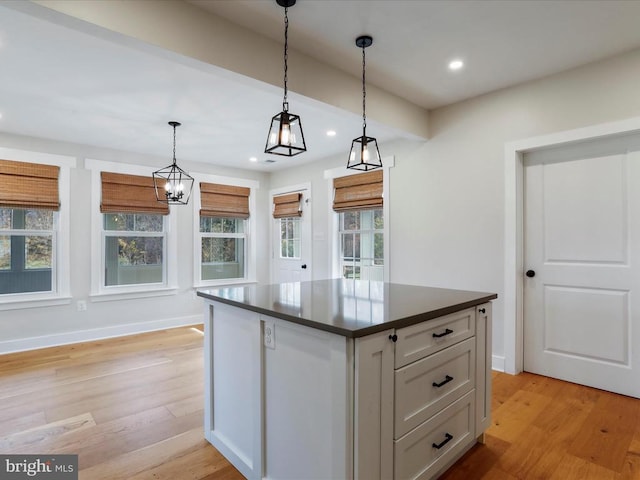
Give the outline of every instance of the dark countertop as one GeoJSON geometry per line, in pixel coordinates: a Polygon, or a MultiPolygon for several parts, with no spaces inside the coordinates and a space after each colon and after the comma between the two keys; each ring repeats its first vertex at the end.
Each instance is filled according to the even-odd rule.
{"type": "Polygon", "coordinates": [[[307,326],[353,338],[363,336],[393,328],[400,328],[475,306],[497,298],[498,294],[355,280],[331,279],[305,282],[264,285],[260,284],[204,289],[197,292],[198,296],[307,326]]]}

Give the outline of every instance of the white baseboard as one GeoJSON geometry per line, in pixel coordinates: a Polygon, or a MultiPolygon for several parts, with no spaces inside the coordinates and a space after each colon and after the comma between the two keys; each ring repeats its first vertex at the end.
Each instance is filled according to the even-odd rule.
{"type": "Polygon", "coordinates": [[[506,357],[502,356],[493,355],[492,358],[492,370],[503,372],[505,371],[505,358],[506,357]]]}
{"type": "Polygon", "coordinates": [[[49,335],[4,341],[0,342],[0,354],[5,354],[50,347],[82,342],[98,340],[141,333],[197,324],[202,324],[203,319],[202,315],[191,315],[191,316],[172,318],[167,319],[111,326],[87,330],[75,331],[49,335]]]}

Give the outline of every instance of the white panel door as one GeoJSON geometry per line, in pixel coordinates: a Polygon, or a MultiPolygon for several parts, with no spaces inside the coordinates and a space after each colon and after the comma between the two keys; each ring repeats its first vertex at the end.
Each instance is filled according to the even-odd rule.
{"type": "Polygon", "coordinates": [[[638,149],[637,139],[627,137],[538,152],[525,157],[524,353],[524,367],[527,371],[640,398],[640,315],[637,298],[640,294],[640,151],[626,151],[630,148],[638,149]]]}
{"type": "Polygon", "coordinates": [[[311,211],[308,190],[296,190],[302,194],[301,204],[302,216],[293,218],[272,219],[273,244],[272,259],[272,283],[279,283],[307,281],[312,280],[311,271],[311,211]]]}

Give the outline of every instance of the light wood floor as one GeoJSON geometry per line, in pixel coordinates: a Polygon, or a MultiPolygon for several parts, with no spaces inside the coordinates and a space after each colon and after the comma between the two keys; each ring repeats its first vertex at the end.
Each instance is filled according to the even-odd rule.
{"type": "MultiPolygon", "coordinates": [[[[203,380],[202,335],[195,327],[170,330],[95,342],[0,356],[0,453],[79,453],[80,480],[130,480],[232,480],[244,478],[203,438],[203,380]]],[[[575,480],[640,479],[640,400],[630,398],[530,374],[515,376],[493,373],[493,424],[486,434],[486,445],[478,445],[444,475],[442,479],[550,479],[575,480]]]]}

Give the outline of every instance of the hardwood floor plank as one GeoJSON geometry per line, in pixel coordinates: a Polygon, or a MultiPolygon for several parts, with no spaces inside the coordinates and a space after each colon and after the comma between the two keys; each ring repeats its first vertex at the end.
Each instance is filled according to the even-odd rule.
{"type": "MultiPolygon", "coordinates": [[[[485,437],[485,444],[478,444],[475,446],[456,463],[455,468],[450,469],[441,476],[439,480],[468,480],[474,478],[484,478],[498,463],[499,459],[509,448],[512,444],[491,435],[487,434],[485,437]]],[[[491,478],[499,478],[499,473],[496,472],[491,478]]]]}
{"type": "Polygon", "coordinates": [[[80,470],[82,480],[102,480],[123,479],[154,468],[166,462],[168,458],[181,456],[197,449],[213,448],[204,438],[203,429],[199,427],[157,442],[139,449],[133,450],[80,470]]]}
{"type": "Polygon", "coordinates": [[[592,411],[573,441],[568,451],[572,455],[615,472],[621,472],[626,457],[635,433],[640,415],[640,402],[636,399],[607,392],[602,392],[592,411]]]}
{"type": "Polygon", "coordinates": [[[5,436],[34,428],[35,427],[43,425],[47,423],[44,411],[38,411],[30,414],[14,418],[10,418],[0,422],[0,436],[5,436]]]}
{"type": "Polygon", "coordinates": [[[65,438],[71,434],[95,426],[95,422],[89,412],[79,415],[55,422],[49,423],[39,426],[7,436],[0,438],[0,452],[7,454],[10,453],[24,453],[27,451],[35,453],[39,452],[41,448],[45,448],[50,441],[65,438]]]}
{"type": "Polygon", "coordinates": [[[616,480],[616,472],[572,455],[566,454],[563,458],[557,469],[550,478],[550,480],[564,480],[569,479],[592,480],[616,480]]]}
{"type": "Polygon", "coordinates": [[[522,436],[523,432],[528,429],[532,420],[540,415],[551,403],[552,397],[522,390],[518,390],[495,411],[492,415],[492,424],[487,431],[487,433],[512,443],[522,436]]]}

